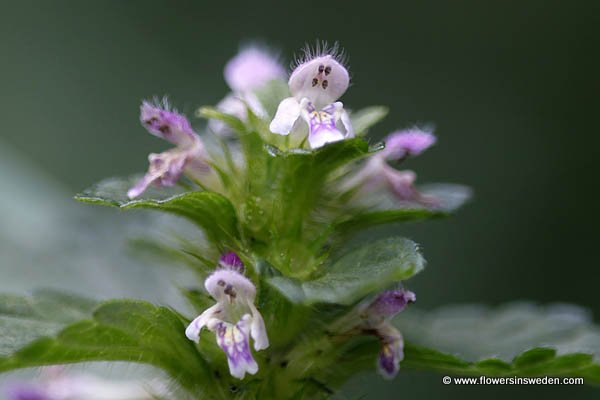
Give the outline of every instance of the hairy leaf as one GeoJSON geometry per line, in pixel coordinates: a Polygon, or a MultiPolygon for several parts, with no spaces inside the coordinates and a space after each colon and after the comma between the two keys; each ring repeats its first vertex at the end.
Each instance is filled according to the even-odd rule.
{"type": "Polygon", "coordinates": [[[121,209],[148,208],[175,214],[188,219],[202,228],[205,232],[209,239],[217,243],[232,243],[238,236],[237,218],[234,208],[227,198],[217,193],[201,191],[187,192],[173,195],[172,191],[159,191],[159,198],[148,197],[155,193],[148,191],[141,199],[129,200],[126,196],[126,191],[131,183],[131,179],[110,178],[99,183],[75,197],[78,201],[96,204],[119,207],[121,209]]]}
{"type": "Polygon", "coordinates": [[[320,196],[326,180],[333,171],[347,163],[367,155],[369,151],[368,143],[359,137],[329,144],[319,149],[313,151],[300,149],[282,152],[272,148],[270,152],[269,169],[272,177],[271,182],[275,181],[279,183],[278,189],[275,215],[281,225],[278,230],[283,237],[287,230],[298,231],[297,224],[302,222],[313,210],[320,196]]]}
{"type": "Polygon", "coordinates": [[[397,223],[430,219],[440,218],[449,216],[468,201],[471,196],[471,190],[467,187],[463,185],[451,184],[427,184],[418,188],[424,194],[434,197],[440,203],[435,207],[430,208],[416,204],[400,204],[389,196],[380,198],[376,201],[376,206],[362,210],[358,210],[353,214],[341,219],[335,226],[335,230],[342,233],[346,233],[355,231],[373,226],[392,223],[397,223]]]}
{"type": "Polygon", "coordinates": [[[185,327],[181,317],[169,309],[140,301],[120,300],[103,303],[93,313],[90,319],[82,320],[68,325],[53,337],[44,337],[36,340],[9,355],[0,358],[0,371],[55,364],[95,361],[122,361],[146,363],[163,369],[182,385],[187,388],[204,388],[212,379],[208,366],[197,351],[193,343],[184,336],[185,327]]]}
{"type": "Polygon", "coordinates": [[[83,191],[75,196],[76,200],[88,203],[110,206],[121,207],[136,202],[165,200],[179,194],[185,193],[185,190],[179,186],[160,188],[151,185],[139,198],[132,200],[127,197],[127,191],[142,177],[138,173],[127,177],[114,177],[104,179],[83,191]]]}
{"type": "Polygon", "coordinates": [[[0,294],[0,338],[0,356],[9,354],[31,341],[45,335],[53,335],[67,324],[89,316],[96,303],[95,301],[85,298],[48,289],[38,290],[31,296],[24,296],[5,294],[0,294]]]}
{"type": "Polygon", "coordinates": [[[593,324],[588,313],[580,307],[562,304],[551,305],[544,307],[530,303],[512,303],[495,309],[479,305],[450,306],[428,312],[411,309],[399,315],[396,323],[409,343],[402,366],[407,368],[430,369],[462,375],[513,376],[583,376],[587,383],[600,383],[600,327],[593,324]]]}
{"type": "Polygon", "coordinates": [[[197,115],[204,118],[209,119],[214,119],[222,121],[238,133],[242,133],[246,132],[246,128],[243,122],[238,118],[232,115],[221,112],[215,108],[207,106],[206,107],[202,107],[198,110],[197,115]]]}
{"type": "Polygon", "coordinates": [[[269,282],[283,293],[292,301],[310,304],[317,303],[330,303],[346,305],[352,304],[369,294],[382,290],[397,282],[407,279],[424,269],[425,262],[418,250],[418,246],[413,242],[404,238],[388,238],[361,246],[342,256],[331,265],[326,268],[326,272],[316,279],[306,282],[302,282],[282,277],[271,278],[269,282]]]}

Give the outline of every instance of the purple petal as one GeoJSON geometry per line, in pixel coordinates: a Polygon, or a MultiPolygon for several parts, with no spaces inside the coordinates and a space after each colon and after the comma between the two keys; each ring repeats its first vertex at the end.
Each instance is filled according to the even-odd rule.
{"type": "Polygon", "coordinates": [[[242,261],[238,255],[234,252],[227,252],[220,257],[219,263],[223,268],[230,269],[238,272],[243,274],[245,266],[242,261]]]}
{"type": "Polygon", "coordinates": [[[144,100],[140,108],[140,120],[143,126],[152,134],[179,146],[185,146],[193,144],[197,136],[193,130],[190,123],[186,117],[174,111],[170,111],[165,101],[163,105],[156,105],[144,100]]]}
{"type": "Polygon", "coordinates": [[[381,338],[382,347],[378,357],[378,370],[385,378],[390,379],[394,377],[399,372],[400,363],[404,357],[404,344],[402,336],[398,330],[387,323],[378,329],[377,334],[381,338]]]}
{"type": "Polygon", "coordinates": [[[418,204],[433,209],[441,207],[440,200],[433,196],[421,193],[415,186],[416,175],[413,171],[407,170],[399,171],[391,167],[386,165],[384,172],[385,179],[388,181],[388,184],[392,193],[398,201],[418,204]]]}
{"type": "Polygon", "coordinates": [[[336,128],[332,128],[325,126],[319,126],[309,133],[308,140],[311,148],[314,149],[324,146],[326,144],[335,142],[340,141],[344,139],[344,135],[336,128]]]}
{"type": "Polygon", "coordinates": [[[379,366],[383,374],[387,376],[391,377],[395,376],[399,369],[394,357],[392,349],[388,346],[384,345],[379,355],[379,366]]]}
{"type": "Polygon", "coordinates": [[[153,182],[155,178],[149,173],[147,173],[132,187],[128,190],[127,195],[129,199],[133,199],[139,197],[153,182]]]}
{"type": "Polygon", "coordinates": [[[392,192],[399,201],[415,201],[418,199],[419,193],[414,186],[414,183],[416,179],[416,175],[413,171],[407,170],[401,171],[397,170],[390,166],[385,165],[382,172],[389,185],[392,192]]]}
{"type": "Polygon", "coordinates": [[[399,364],[401,359],[403,355],[402,353],[398,354],[398,349],[393,346],[393,344],[383,344],[380,352],[378,361],[379,365],[379,370],[381,374],[385,377],[389,379],[393,378],[398,373],[399,369],[399,364]]]}
{"type": "Polygon", "coordinates": [[[286,73],[283,67],[271,53],[259,47],[249,47],[242,50],[226,64],[224,71],[224,76],[227,83],[233,92],[242,92],[255,90],[271,80],[285,78],[286,73]]]}
{"type": "Polygon", "coordinates": [[[183,172],[187,159],[187,154],[181,154],[180,156],[172,157],[165,157],[161,154],[152,154],[149,156],[150,170],[162,171],[155,182],[160,187],[169,187],[174,186],[181,176],[183,172]]]}
{"type": "Polygon", "coordinates": [[[411,171],[398,171],[393,180],[391,180],[391,186],[394,193],[399,200],[405,200],[409,201],[418,199],[418,192],[414,186],[414,182],[417,176],[411,171]]]}
{"type": "Polygon", "coordinates": [[[433,196],[421,193],[415,186],[416,175],[413,171],[407,170],[398,170],[389,165],[383,157],[379,153],[370,158],[365,165],[345,182],[345,187],[360,187],[359,193],[363,196],[367,196],[371,193],[383,190],[391,194],[398,202],[409,203],[430,208],[439,208],[441,205],[439,200],[433,196]]]}
{"type": "Polygon", "coordinates": [[[342,104],[338,102],[330,104],[325,107],[320,111],[315,108],[312,103],[304,101],[302,105],[304,108],[302,112],[303,117],[309,125],[309,133],[308,140],[311,148],[318,148],[328,143],[344,140],[345,136],[337,127],[336,122],[336,113],[342,109],[342,104]]]}
{"type": "Polygon", "coordinates": [[[198,343],[200,339],[200,333],[203,328],[207,325],[212,318],[214,318],[223,311],[221,304],[217,303],[203,311],[202,314],[197,317],[190,323],[186,329],[185,333],[187,338],[192,341],[198,343]]]}
{"type": "Polygon", "coordinates": [[[41,387],[35,386],[32,384],[16,384],[9,387],[6,392],[8,400],[53,400],[41,387]]]}
{"type": "Polygon", "coordinates": [[[177,181],[181,176],[186,162],[186,153],[176,154],[173,150],[158,154],[150,154],[148,158],[150,163],[148,171],[140,181],[139,181],[126,193],[131,200],[141,195],[149,186],[153,184],[159,187],[167,187],[174,186],[177,181]]]}
{"type": "Polygon", "coordinates": [[[399,290],[392,290],[386,291],[378,295],[376,299],[368,306],[367,312],[375,316],[380,316],[384,318],[390,318],[394,316],[405,309],[407,305],[416,301],[416,295],[410,291],[401,289],[399,290]]]}
{"type": "Polygon", "coordinates": [[[400,160],[406,157],[418,155],[437,142],[437,138],[431,132],[417,128],[412,128],[406,130],[398,131],[391,134],[385,139],[386,147],[380,154],[388,160],[400,160]]]}
{"type": "Polygon", "coordinates": [[[253,303],[256,295],[256,288],[252,282],[246,277],[236,270],[232,269],[218,269],[207,277],[204,283],[207,291],[214,299],[218,301],[225,300],[228,304],[234,301],[244,304],[249,302],[253,303]]]}
{"type": "Polygon", "coordinates": [[[249,333],[250,329],[249,325],[250,315],[245,315],[238,323],[234,325],[224,322],[219,323],[216,329],[217,343],[226,354],[231,375],[239,379],[243,379],[246,373],[255,374],[258,370],[258,366],[251,353],[249,342],[249,333]]]}
{"type": "Polygon", "coordinates": [[[197,169],[200,165],[205,168],[208,168],[203,155],[198,155],[198,152],[193,149],[187,150],[182,150],[175,148],[159,154],[150,154],[148,158],[150,164],[148,171],[140,181],[128,191],[128,196],[131,200],[141,195],[149,186],[153,184],[159,187],[169,187],[174,186],[181,177],[185,170],[189,168],[197,169]]]}

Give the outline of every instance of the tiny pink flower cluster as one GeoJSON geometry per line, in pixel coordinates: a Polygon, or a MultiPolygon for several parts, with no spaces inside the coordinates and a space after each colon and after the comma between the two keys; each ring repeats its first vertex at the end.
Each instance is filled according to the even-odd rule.
{"type": "MultiPolygon", "coordinates": [[[[317,46],[315,50],[307,48],[291,74],[288,83],[291,96],[282,100],[269,126],[272,133],[284,135],[300,132],[308,127],[307,141],[312,149],[355,136],[350,116],[339,99],[349,87],[350,77],[338,47],[317,46]]],[[[193,129],[186,117],[173,110],[165,102],[142,102],[140,117],[143,126],[152,134],[177,146],[160,154],[149,154],[149,170],[140,181],[129,190],[128,195],[131,199],[139,197],[150,185],[162,187],[174,186],[183,174],[200,183],[211,175],[210,158],[200,137],[193,129]]],[[[399,171],[391,166],[390,162],[398,163],[410,157],[419,155],[437,141],[431,131],[416,128],[391,133],[386,140],[386,148],[372,157],[345,182],[345,187],[360,187],[359,193],[368,193],[376,189],[385,189],[399,201],[416,203],[435,208],[437,199],[421,194],[414,186],[416,175],[411,171],[399,171]]],[[[247,47],[226,64],[224,76],[232,91],[216,106],[223,112],[246,121],[248,107],[255,115],[266,118],[267,113],[254,92],[272,80],[285,77],[285,70],[272,54],[260,47],[247,47]]],[[[209,130],[221,136],[231,136],[232,130],[220,120],[210,119],[209,130]]]]}
{"type": "Polygon", "coordinates": [[[364,164],[362,168],[348,178],[344,184],[344,188],[358,188],[358,193],[364,195],[380,190],[390,193],[398,201],[434,208],[439,206],[437,198],[419,192],[414,185],[417,176],[412,170],[398,170],[389,163],[398,164],[410,157],[419,155],[436,142],[436,137],[429,131],[416,128],[397,131],[391,134],[385,139],[385,149],[375,154],[364,164]]]}

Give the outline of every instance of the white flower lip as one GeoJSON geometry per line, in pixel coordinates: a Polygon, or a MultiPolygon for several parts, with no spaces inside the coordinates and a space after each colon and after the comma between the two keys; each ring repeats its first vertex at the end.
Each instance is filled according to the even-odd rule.
{"type": "Polygon", "coordinates": [[[326,144],[354,137],[354,132],[350,118],[347,112],[345,111],[341,102],[337,102],[329,104],[321,109],[317,109],[314,105],[308,98],[303,98],[299,103],[293,96],[285,99],[280,103],[275,116],[270,124],[270,130],[274,133],[284,135],[289,135],[296,125],[297,120],[301,117],[308,124],[309,130],[308,141],[311,148],[315,149],[323,146],[326,144]]]}
{"type": "Polygon", "coordinates": [[[245,299],[249,302],[253,302],[256,295],[256,289],[252,282],[247,278],[236,271],[223,269],[219,269],[208,277],[205,282],[205,287],[209,294],[218,301],[227,297],[240,297],[245,299]]]}
{"type": "Polygon", "coordinates": [[[331,55],[322,55],[300,64],[292,73],[288,82],[290,91],[295,98],[299,101],[303,98],[308,98],[318,109],[337,100],[343,95],[349,86],[350,81],[350,77],[346,68],[331,55]]]}
{"type": "Polygon", "coordinates": [[[294,127],[301,114],[301,105],[293,96],[282,100],[279,105],[275,116],[271,122],[269,128],[271,132],[282,135],[288,135],[294,127]]]}
{"type": "MultiPolygon", "coordinates": [[[[235,269],[218,269],[206,279],[205,286],[210,295],[216,300],[216,304],[208,308],[191,322],[187,328],[185,334],[192,341],[199,342],[201,330],[205,327],[216,334],[217,343],[226,355],[231,375],[239,379],[243,379],[246,373],[255,374],[258,370],[258,366],[252,355],[250,348],[250,337],[254,342],[254,350],[259,351],[269,347],[269,342],[264,321],[254,302],[256,295],[256,288],[251,281],[235,269]]],[[[232,253],[227,253],[221,259],[231,261],[239,257],[232,253]]]]}

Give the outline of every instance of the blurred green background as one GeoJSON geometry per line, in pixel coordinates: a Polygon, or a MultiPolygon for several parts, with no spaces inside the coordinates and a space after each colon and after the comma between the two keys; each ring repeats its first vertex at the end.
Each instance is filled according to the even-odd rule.
{"type": "MultiPolygon", "coordinates": [[[[373,104],[390,105],[392,114],[371,133],[381,137],[392,130],[416,123],[435,123],[439,145],[407,166],[418,172],[420,181],[449,181],[465,183],[475,188],[475,200],[453,219],[395,228],[421,243],[430,267],[409,286],[419,294],[419,306],[429,308],[449,303],[484,301],[491,305],[518,299],[570,302],[590,307],[599,321],[597,242],[597,163],[599,159],[597,123],[600,28],[600,1],[437,1],[405,2],[349,1],[255,2],[159,1],[38,1],[2,1],[0,16],[0,146],[10,146],[72,193],[108,175],[120,175],[146,170],[146,156],[167,146],[146,133],[138,123],[138,107],[141,99],[168,94],[176,106],[190,115],[197,106],[216,103],[228,91],[221,74],[224,64],[244,41],[260,40],[279,49],[286,64],[300,47],[317,39],[339,40],[350,56],[353,85],[342,100],[354,109],[373,104]]],[[[447,398],[473,399],[527,396],[597,398],[599,391],[586,387],[447,387],[436,374],[403,373],[393,382],[383,382],[372,373],[358,378],[347,387],[344,399],[447,398]]],[[[3,213],[11,213],[10,205],[3,205],[3,213]]],[[[36,193],[43,199],[44,189],[36,193]]]]}

